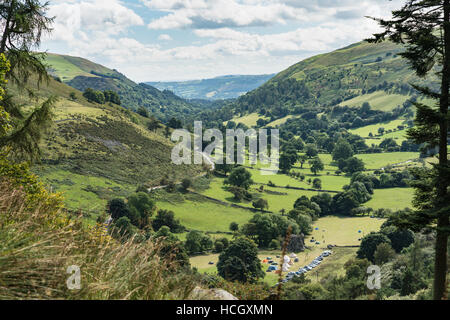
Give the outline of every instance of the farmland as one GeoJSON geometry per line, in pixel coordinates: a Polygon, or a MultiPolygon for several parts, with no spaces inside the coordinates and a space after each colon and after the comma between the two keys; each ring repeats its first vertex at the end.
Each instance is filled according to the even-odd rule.
{"type": "MultiPolygon", "coordinates": [[[[173,210],[178,218],[189,228],[207,232],[215,238],[220,237],[232,237],[227,233],[229,224],[234,221],[241,225],[245,224],[255,214],[250,211],[239,208],[230,207],[233,203],[248,208],[252,208],[252,202],[236,201],[231,193],[224,184],[225,178],[213,175],[210,179],[208,186],[197,191],[202,195],[218,200],[223,204],[204,199],[200,202],[185,201],[181,203],[171,203],[157,202],[161,208],[173,210]]],[[[315,177],[310,171],[309,164],[304,164],[303,169],[298,163],[292,171],[304,173],[307,178],[303,181],[284,174],[270,175],[263,175],[257,166],[246,168],[252,174],[252,178],[255,183],[250,189],[255,198],[262,198],[268,201],[269,211],[276,213],[288,211],[293,208],[294,202],[301,196],[311,197],[318,194],[318,191],[299,190],[294,188],[309,189],[313,187],[307,181],[311,178],[321,178],[324,189],[337,192],[343,190],[344,185],[349,184],[351,178],[344,176],[338,176],[333,173],[337,169],[332,164],[331,155],[321,154],[320,158],[325,163],[325,170],[315,177]],[[264,189],[260,190],[260,185],[264,185],[264,189]]],[[[362,237],[373,231],[378,231],[385,220],[370,216],[356,217],[325,216],[314,222],[312,234],[306,237],[305,243],[308,248],[298,255],[299,261],[292,267],[293,271],[311,262],[327,245],[348,246],[358,246],[362,237]]],[[[393,188],[389,189],[376,189],[372,199],[363,205],[375,209],[385,208],[393,210],[398,210],[411,206],[413,191],[409,188],[393,188]]],[[[357,249],[338,247],[330,258],[325,260],[322,265],[309,275],[312,281],[316,281],[326,274],[344,275],[343,264],[354,255],[357,249]]],[[[398,153],[364,154],[356,156],[365,162],[368,169],[372,170],[379,169],[394,164],[417,158],[417,153],[398,153]]],[[[203,273],[217,273],[216,266],[220,254],[207,254],[202,256],[191,257],[191,264],[203,273]]],[[[259,254],[261,260],[270,257],[274,258],[282,253],[278,250],[272,251],[261,250],[259,254]]],[[[275,273],[267,272],[264,281],[271,285],[277,283],[279,277],[275,273]]],[[[184,239],[185,234],[181,234],[179,239],[184,239]]]]}
{"type": "MultiPolygon", "coordinates": [[[[349,130],[349,132],[353,134],[358,135],[364,138],[368,138],[370,133],[374,136],[376,136],[380,133],[378,132],[379,128],[383,128],[386,130],[384,131],[393,130],[397,130],[399,125],[400,126],[404,125],[404,120],[394,120],[389,122],[372,125],[367,126],[356,129],[349,130]]],[[[382,138],[386,138],[388,137],[382,136],[382,138]]]]}
{"type": "Polygon", "coordinates": [[[224,206],[208,201],[198,201],[186,200],[180,203],[158,202],[158,207],[162,209],[172,210],[183,225],[192,230],[215,232],[228,232],[230,223],[235,222],[239,224],[243,224],[247,222],[251,219],[252,215],[250,211],[224,206]]]}
{"type": "Polygon", "coordinates": [[[382,91],[378,91],[371,94],[362,95],[347,101],[342,102],[341,105],[345,105],[351,107],[357,107],[361,106],[365,102],[370,101],[370,104],[374,110],[389,111],[398,106],[400,106],[406,101],[412,97],[398,94],[387,94],[382,91]]]}
{"type": "Polygon", "coordinates": [[[413,196],[413,189],[407,188],[393,188],[389,189],[381,189],[375,190],[373,198],[369,202],[365,204],[366,206],[374,209],[387,208],[394,210],[399,210],[403,209],[407,207],[411,207],[411,204],[413,196]]]}
{"type": "Polygon", "coordinates": [[[266,118],[262,117],[256,113],[252,113],[241,117],[237,117],[232,119],[235,123],[240,123],[244,124],[249,127],[251,127],[256,126],[257,122],[260,118],[264,119],[266,118]]]}
{"type": "Polygon", "coordinates": [[[396,153],[388,153],[372,154],[368,154],[356,155],[359,159],[363,160],[366,166],[366,169],[371,170],[375,170],[384,168],[388,166],[405,162],[411,160],[418,159],[419,157],[418,153],[408,152],[398,152],[396,153]]]}

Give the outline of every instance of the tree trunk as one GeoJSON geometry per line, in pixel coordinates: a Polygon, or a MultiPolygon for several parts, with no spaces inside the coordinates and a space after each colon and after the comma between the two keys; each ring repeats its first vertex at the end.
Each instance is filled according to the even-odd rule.
{"type": "Polygon", "coordinates": [[[12,16],[13,4],[12,2],[10,5],[10,6],[7,19],[6,18],[5,27],[2,36],[0,47],[0,53],[6,54],[6,44],[9,34],[9,25],[11,21],[12,16]]]}
{"type": "MultiPolygon", "coordinates": [[[[447,157],[448,150],[447,146],[448,128],[448,121],[447,117],[449,105],[450,71],[450,0],[444,0],[444,51],[442,77],[442,83],[440,105],[440,111],[441,115],[440,128],[439,163],[439,171],[437,191],[438,201],[438,211],[448,205],[446,202],[448,185],[449,183],[446,178],[446,174],[445,170],[448,166],[448,161],[447,157]]],[[[434,290],[433,295],[435,300],[443,300],[446,292],[447,258],[447,248],[448,236],[446,228],[449,226],[449,217],[448,213],[443,213],[438,217],[437,230],[435,260],[435,269],[434,290]]]]}

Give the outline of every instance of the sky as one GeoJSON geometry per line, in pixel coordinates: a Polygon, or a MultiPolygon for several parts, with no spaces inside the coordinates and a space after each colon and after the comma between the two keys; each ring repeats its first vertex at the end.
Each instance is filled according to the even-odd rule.
{"type": "Polygon", "coordinates": [[[82,57],[118,70],[136,82],[157,81],[175,81],[201,79],[233,74],[266,74],[277,73],[306,58],[341,48],[369,37],[379,30],[377,24],[364,16],[389,18],[392,10],[400,7],[404,1],[399,0],[204,0],[50,0],[48,15],[55,18],[52,33],[44,36],[39,50],[82,57]]]}

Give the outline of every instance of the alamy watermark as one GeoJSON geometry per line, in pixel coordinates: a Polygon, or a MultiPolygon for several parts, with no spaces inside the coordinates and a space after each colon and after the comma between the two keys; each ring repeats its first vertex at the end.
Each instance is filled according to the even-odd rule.
{"type": "Polygon", "coordinates": [[[220,130],[216,129],[210,129],[203,131],[202,121],[196,121],[194,124],[194,134],[184,129],[175,130],[172,134],[171,140],[178,143],[172,150],[171,158],[173,163],[177,165],[185,164],[188,165],[193,164],[200,165],[206,162],[210,164],[214,167],[215,164],[232,164],[245,165],[243,164],[255,165],[259,162],[264,168],[261,169],[261,174],[266,175],[273,175],[278,173],[279,169],[279,130],[275,129],[268,130],[266,129],[250,129],[246,131],[242,129],[227,129],[225,138],[220,130]],[[204,142],[211,143],[203,149],[204,142]],[[224,151],[224,143],[227,147],[224,151]],[[248,157],[245,155],[248,149],[248,157]],[[268,142],[270,138],[270,145],[268,142]]]}
{"type": "Polygon", "coordinates": [[[367,281],[367,288],[370,290],[380,290],[381,288],[381,269],[379,266],[375,265],[370,265],[367,270],[367,274],[369,275],[367,281]]]}
{"type": "Polygon", "coordinates": [[[74,265],[67,267],[66,273],[71,275],[70,276],[66,282],[67,288],[70,290],[80,290],[81,288],[81,270],[79,266],[74,265]]]}

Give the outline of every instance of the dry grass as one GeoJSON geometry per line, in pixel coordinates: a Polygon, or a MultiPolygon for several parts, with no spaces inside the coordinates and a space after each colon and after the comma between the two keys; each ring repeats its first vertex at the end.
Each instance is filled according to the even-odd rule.
{"type": "Polygon", "coordinates": [[[27,205],[26,195],[23,191],[16,189],[3,180],[0,184],[0,299],[143,299],[147,300],[168,299],[186,299],[195,287],[190,273],[182,274],[174,272],[178,267],[171,257],[161,258],[161,243],[147,242],[140,244],[132,240],[120,243],[104,234],[104,230],[98,226],[87,231],[81,221],[70,219],[52,204],[44,199],[30,210],[27,205]],[[78,265],[81,270],[81,290],[69,291],[66,283],[70,275],[65,272],[70,265],[78,265]]]}

